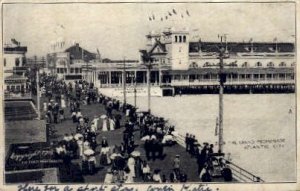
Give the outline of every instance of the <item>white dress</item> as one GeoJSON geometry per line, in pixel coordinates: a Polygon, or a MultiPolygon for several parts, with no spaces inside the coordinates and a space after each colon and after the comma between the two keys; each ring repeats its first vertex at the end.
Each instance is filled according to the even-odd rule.
{"type": "Polygon", "coordinates": [[[83,156],[83,141],[79,140],[77,142],[79,150],[79,155],[82,156],[83,156]]]}
{"type": "Polygon", "coordinates": [[[64,99],[61,99],[61,107],[62,109],[66,108],[66,103],[64,99]]]}
{"type": "Polygon", "coordinates": [[[93,123],[95,127],[94,127],[96,132],[97,130],[98,132],[99,127],[98,129],[99,125],[98,127],[99,123],[98,125],[99,121],[99,118],[94,118],[92,122],[93,123]]]}
{"type": "Polygon", "coordinates": [[[130,169],[130,173],[129,174],[133,177],[131,178],[135,177],[135,159],[132,157],[131,156],[128,160],[127,164],[129,169],[130,169]]]}
{"type": "Polygon", "coordinates": [[[48,107],[46,102],[43,103],[43,108],[44,112],[46,112],[48,107]]]}
{"type": "Polygon", "coordinates": [[[115,121],[113,119],[109,119],[110,123],[110,130],[114,130],[115,128],[115,121]]]}
{"type": "Polygon", "coordinates": [[[102,131],[108,131],[108,119],[106,118],[104,119],[103,120],[102,131]]]}

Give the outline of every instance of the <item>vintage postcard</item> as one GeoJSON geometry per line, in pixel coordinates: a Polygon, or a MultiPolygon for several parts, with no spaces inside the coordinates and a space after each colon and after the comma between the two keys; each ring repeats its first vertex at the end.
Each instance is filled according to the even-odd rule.
{"type": "Polygon", "coordinates": [[[297,81],[297,3],[292,1],[256,2],[210,2],[192,1],[180,2],[162,1],[115,2],[93,1],[89,2],[53,1],[2,1],[2,52],[1,56],[2,80],[2,141],[2,188],[23,191],[58,191],[139,190],[164,191],[179,190],[183,191],[220,190],[275,190],[297,190],[297,81]]]}

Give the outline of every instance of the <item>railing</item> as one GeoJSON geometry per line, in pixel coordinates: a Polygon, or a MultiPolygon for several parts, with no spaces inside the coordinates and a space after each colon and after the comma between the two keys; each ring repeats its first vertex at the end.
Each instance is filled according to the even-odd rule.
{"type": "Polygon", "coordinates": [[[31,92],[25,93],[17,93],[7,92],[6,94],[5,92],[4,99],[7,100],[27,100],[32,99],[32,95],[31,92]]]}
{"type": "MultiPolygon", "coordinates": [[[[269,80],[265,79],[239,80],[232,80],[228,79],[225,83],[225,85],[247,85],[272,84],[295,84],[295,80],[291,79],[275,79],[269,80]]],[[[211,80],[196,80],[192,81],[184,80],[186,81],[173,80],[171,83],[172,86],[185,86],[204,85],[219,85],[219,81],[217,79],[213,79],[211,80]]]]}
{"type": "MultiPolygon", "coordinates": [[[[223,158],[223,160],[228,167],[232,170],[233,178],[241,182],[264,182],[264,180],[257,176],[256,176],[248,171],[229,161],[223,158]]],[[[184,147],[185,147],[185,138],[183,135],[177,134],[179,135],[174,136],[177,143],[184,147]]]]}

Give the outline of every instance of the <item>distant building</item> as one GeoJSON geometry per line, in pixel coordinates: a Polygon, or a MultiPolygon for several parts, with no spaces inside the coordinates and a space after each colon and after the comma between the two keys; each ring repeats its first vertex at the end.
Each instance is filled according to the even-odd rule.
{"type": "Polygon", "coordinates": [[[12,45],[5,45],[4,48],[3,60],[4,66],[4,77],[10,76],[10,75],[14,74],[21,75],[23,76],[26,70],[25,66],[26,64],[26,56],[27,48],[26,46],[12,45]]]}
{"type": "Polygon", "coordinates": [[[4,81],[5,85],[4,89],[5,93],[5,97],[12,97],[16,96],[18,97],[23,95],[23,97],[25,93],[29,91],[28,88],[27,79],[28,79],[25,75],[27,70],[26,61],[26,57],[27,47],[25,46],[20,46],[20,43],[18,42],[14,39],[12,39],[12,44],[6,44],[4,47],[3,61],[4,65],[4,81]]]}

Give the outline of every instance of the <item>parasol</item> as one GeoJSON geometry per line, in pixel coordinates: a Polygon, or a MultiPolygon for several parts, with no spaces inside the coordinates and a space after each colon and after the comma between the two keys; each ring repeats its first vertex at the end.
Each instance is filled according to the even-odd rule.
{"type": "Polygon", "coordinates": [[[107,118],[107,115],[101,115],[100,118],[103,119],[107,118]]]}
{"type": "Polygon", "coordinates": [[[174,130],[171,134],[175,136],[178,136],[179,134],[179,133],[175,131],[174,130]]]}
{"type": "Polygon", "coordinates": [[[150,136],[149,135],[145,135],[147,136],[142,137],[141,141],[143,141],[150,140],[150,136]]]}
{"type": "Polygon", "coordinates": [[[83,137],[83,135],[79,133],[74,136],[75,140],[78,140],[83,137]]]}
{"type": "Polygon", "coordinates": [[[88,149],[84,151],[84,154],[88,156],[93,155],[95,153],[92,149],[88,149]]]}
{"type": "Polygon", "coordinates": [[[119,154],[113,153],[110,157],[111,160],[114,160],[118,155],[119,154]]]}
{"type": "Polygon", "coordinates": [[[138,151],[133,151],[131,154],[131,156],[136,157],[138,157],[142,154],[138,151]]]}

